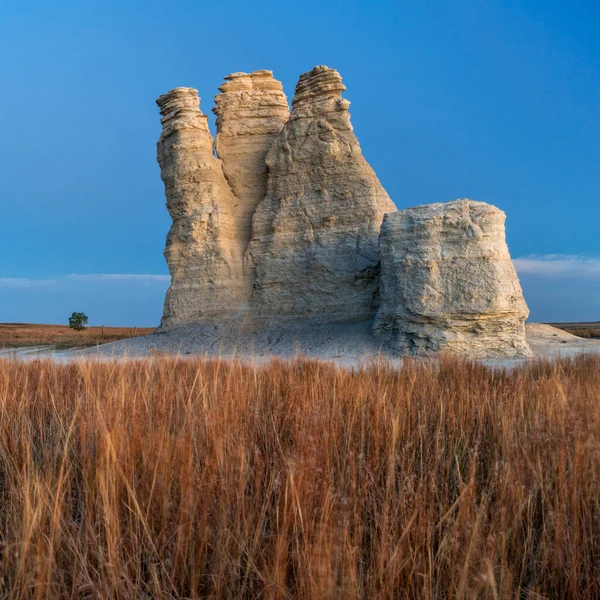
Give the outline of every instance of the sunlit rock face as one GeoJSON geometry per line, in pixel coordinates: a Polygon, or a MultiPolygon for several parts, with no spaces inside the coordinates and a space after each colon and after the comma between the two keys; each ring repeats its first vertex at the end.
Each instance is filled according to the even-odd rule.
{"type": "Polygon", "coordinates": [[[353,323],[365,328],[363,347],[379,347],[393,356],[450,352],[478,358],[530,356],[523,327],[528,311],[505,241],[504,212],[490,205],[465,199],[397,211],[363,154],[351,126],[347,100],[340,96],[345,89],[338,71],[320,65],[299,77],[290,111],[281,85],[268,70],[227,75],[215,99],[217,120],[216,149],[195,88],[177,88],[158,98],[163,129],[158,144],[158,158],[172,223],[164,253],[173,279],[164,306],[162,329],[198,323],[221,324],[230,337],[242,331],[257,334],[263,344],[277,330],[299,331],[308,323],[316,327],[353,323]]]}
{"type": "Polygon", "coordinates": [[[374,334],[399,354],[419,355],[442,351],[478,358],[489,357],[518,357],[531,355],[525,336],[524,322],[529,313],[505,240],[505,212],[491,205],[466,199],[451,202],[418,206],[386,215],[381,230],[380,241],[381,273],[380,277],[381,301],[373,329],[374,334]]]}
{"type": "Polygon", "coordinates": [[[241,230],[246,244],[250,241],[252,218],[258,203],[264,198],[266,191],[267,174],[266,155],[274,140],[281,131],[289,116],[289,107],[281,83],[274,78],[271,71],[262,70],[249,73],[234,73],[225,77],[225,81],[219,89],[221,93],[216,96],[213,111],[217,117],[216,149],[223,166],[224,173],[232,191],[239,201],[239,216],[243,223],[241,230]]]}
{"type": "Polygon", "coordinates": [[[340,96],[345,89],[338,71],[320,66],[301,76],[296,88],[291,115],[265,156],[268,173],[266,194],[254,213],[251,239],[246,252],[246,268],[254,271],[254,288],[251,304],[256,314],[279,315],[320,315],[335,320],[354,320],[368,318],[374,314],[378,266],[378,234],[384,213],[396,208],[364,157],[350,123],[349,102],[340,96]]]}
{"type": "Polygon", "coordinates": [[[165,189],[168,210],[173,222],[167,237],[165,256],[172,278],[165,302],[162,326],[167,327],[209,317],[237,312],[248,303],[248,292],[243,288],[242,259],[243,247],[240,238],[237,210],[238,201],[226,181],[221,163],[214,155],[214,142],[207,125],[207,118],[200,110],[197,90],[190,88],[176,88],[156,100],[162,116],[162,130],[157,147],[157,156],[165,189]]]}
{"type": "MultiPolygon", "coordinates": [[[[234,73],[227,76],[219,89],[221,93],[216,96],[213,111],[217,117],[216,149],[228,184],[238,202],[236,216],[240,243],[245,250],[251,239],[252,219],[257,206],[266,194],[267,168],[265,159],[267,152],[289,117],[289,107],[281,83],[274,78],[271,71],[262,70],[249,73],[234,73]]],[[[254,273],[251,268],[241,268],[246,297],[251,295],[254,273]]]]}

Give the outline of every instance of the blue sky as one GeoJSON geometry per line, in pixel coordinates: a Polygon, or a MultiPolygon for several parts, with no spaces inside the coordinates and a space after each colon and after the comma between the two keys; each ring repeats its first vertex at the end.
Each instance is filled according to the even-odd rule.
{"type": "Polygon", "coordinates": [[[129,0],[15,1],[1,3],[0,26],[2,144],[0,148],[0,321],[65,322],[72,311],[85,311],[93,324],[142,326],[158,324],[169,276],[162,254],[169,220],[155,155],[160,126],[155,97],[176,86],[198,87],[203,111],[209,113],[224,74],[268,68],[282,81],[290,101],[298,75],[321,63],[340,70],[346,84],[353,125],[365,154],[398,208],[465,197],[493,203],[508,212],[507,237],[534,320],[600,320],[600,34],[600,5],[594,2],[539,0],[286,1],[224,2],[129,0]]]}

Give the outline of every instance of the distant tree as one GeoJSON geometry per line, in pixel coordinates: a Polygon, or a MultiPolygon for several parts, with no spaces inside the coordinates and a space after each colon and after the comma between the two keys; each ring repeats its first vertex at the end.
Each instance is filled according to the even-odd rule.
{"type": "Polygon", "coordinates": [[[86,326],[88,322],[88,317],[82,312],[73,312],[69,319],[69,327],[77,331],[81,331],[86,329],[86,326]]]}

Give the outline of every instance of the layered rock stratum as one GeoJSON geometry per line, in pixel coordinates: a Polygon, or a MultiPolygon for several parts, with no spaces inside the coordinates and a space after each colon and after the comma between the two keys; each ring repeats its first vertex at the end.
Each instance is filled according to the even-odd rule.
{"type": "Polygon", "coordinates": [[[374,334],[399,353],[420,355],[443,350],[472,357],[522,357],[531,355],[525,336],[524,322],[529,313],[505,239],[505,212],[491,205],[466,199],[420,206],[385,215],[381,230],[380,243],[381,269],[381,302],[373,328],[374,334]]]}
{"type": "Polygon", "coordinates": [[[322,65],[301,76],[296,88],[290,117],[268,151],[266,158],[268,174],[266,195],[255,211],[252,228],[252,238],[246,253],[246,264],[255,270],[252,307],[258,314],[299,316],[325,315],[332,319],[351,320],[368,318],[374,314],[378,261],[378,234],[384,213],[396,208],[365,158],[350,123],[349,102],[340,96],[345,87],[338,72],[322,65]]]}
{"type": "Polygon", "coordinates": [[[267,174],[266,155],[275,138],[278,136],[289,117],[289,107],[281,82],[274,79],[271,71],[261,70],[250,73],[234,73],[225,77],[225,81],[219,89],[221,93],[216,96],[213,111],[217,117],[216,152],[223,165],[224,173],[232,191],[239,201],[238,217],[241,222],[240,227],[244,245],[248,244],[251,234],[252,218],[257,206],[266,194],[267,174]]]}
{"type": "Polygon", "coordinates": [[[247,305],[248,295],[242,276],[242,259],[243,249],[237,216],[237,200],[226,181],[221,163],[214,155],[214,142],[209,130],[206,116],[199,110],[200,100],[196,89],[179,87],[157,99],[161,115],[162,130],[157,147],[157,156],[165,189],[168,210],[173,222],[167,237],[165,253],[172,280],[166,296],[162,324],[166,327],[232,313],[247,305]]]}
{"type": "Polygon", "coordinates": [[[338,72],[321,65],[300,76],[290,114],[282,86],[269,71],[229,74],[215,99],[217,120],[216,149],[195,88],[177,88],[158,98],[163,129],[158,144],[158,159],[173,225],[168,235],[165,255],[173,279],[166,298],[161,330],[184,347],[186,338],[196,339],[203,352],[235,351],[289,353],[297,349],[323,357],[356,354],[396,356],[448,351],[475,357],[520,357],[529,355],[523,324],[528,312],[505,240],[504,213],[491,205],[466,199],[397,211],[363,154],[350,122],[349,102],[340,95],[346,89],[338,72]]]}

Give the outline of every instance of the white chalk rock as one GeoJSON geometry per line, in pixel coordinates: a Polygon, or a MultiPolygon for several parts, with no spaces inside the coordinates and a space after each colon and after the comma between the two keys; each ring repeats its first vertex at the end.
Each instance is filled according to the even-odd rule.
{"type": "Polygon", "coordinates": [[[165,253],[172,279],[166,298],[161,326],[166,328],[215,316],[234,313],[248,304],[248,292],[244,287],[241,273],[243,248],[237,217],[237,200],[227,184],[221,163],[214,155],[214,142],[207,125],[207,118],[200,110],[197,90],[190,88],[177,88],[158,98],[163,129],[157,145],[157,156],[165,189],[168,210],[173,220],[167,239],[165,253]]]}
{"type": "Polygon", "coordinates": [[[388,346],[398,352],[416,355],[445,351],[475,358],[522,357],[531,355],[525,336],[524,322],[529,313],[505,240],[505,213],[492,205],[465,199],[414,207],[385,215],[380,234],[381,273],[380,278],[380,305],[372,332],[388,346]]]}
{"type": "Polygon", "coordinates": [[[250,242],[245,257],[247,267],[255,271],[252,307],[257,314],[272,315],[322,316],[334,320],[358,320],[372,317],[376,309],[374,298],[377,286],[378,236],[383,214],[396,209],[374,172],[363,156],[357,139],[353,132],[348,111],[349,102],[340,96],[345,87],[338,72],[321,65],[301,76],[297,85],[289,119],[267,153],[268,178],[266,195],[255,211],[250,242]]]}
{"type": "Polygon", "coordinates": [[[258,204],[266,194],[267,170],[265,159],[268,150],[289,117],[289,107],[281,83],[273,77],[272,71],[261,70],[250,73],[234,73],[224,77],[225,81],[219,89],[221,93],[216,96],[213,111],[217,116],[216,148],[218,157],[222,162],[225,175],[232,191],[239,200],[238,217],[242,222],[241,229],[245,246],[250,241],[252,217],[258,204]]]}

